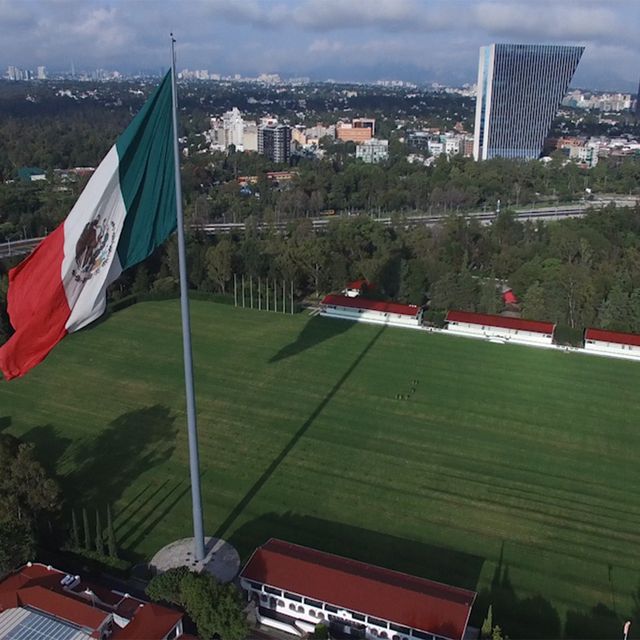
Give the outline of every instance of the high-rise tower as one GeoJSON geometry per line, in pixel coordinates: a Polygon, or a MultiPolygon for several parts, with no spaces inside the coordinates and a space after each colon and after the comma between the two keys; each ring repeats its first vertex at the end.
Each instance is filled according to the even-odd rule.
{"type": "Polygon", "coordinates": [[[566,91],[585,47],[573,46],[511,44],[493,44],[481,47],[479,61],[474,138],[474,160],[482,160],[496,157],[534,159],[540,156],[546,136],[557,108],[566,91]]]}

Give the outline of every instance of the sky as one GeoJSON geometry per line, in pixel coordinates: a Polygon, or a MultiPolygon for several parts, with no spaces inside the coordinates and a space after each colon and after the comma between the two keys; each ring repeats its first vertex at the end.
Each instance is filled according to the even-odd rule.
{"type": "Polygon", "coordinates": [[[167,68],[169,61],[169,31],[176,33],[178,69],[207,69],[213,73],[253,76],[263,73],[280,73],[283,77],[308,76],[315,80],[368,81],[391,79],[459,85],[476,81],[479,46],[497,42],[561,44],[583,44],[586,48],[571,86],[594,89],[636,91],[640,74],[640,0],[0,0],[0,66],[14,65],[25,69],[43,65],[52,71],[69,70],[73,61],[76,70],[115,69],[126,72],[167,68]]]}

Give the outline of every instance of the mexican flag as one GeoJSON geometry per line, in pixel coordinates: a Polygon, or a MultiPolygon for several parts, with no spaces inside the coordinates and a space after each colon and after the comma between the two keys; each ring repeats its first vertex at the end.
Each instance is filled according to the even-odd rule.
{"type": "Polygon", "coordinates": [[[21,376],[40,363],[63,337],[86,326],[104,313],[106,304],[106,289],[123,271],[147,258],[176,229],[176,207],[174,165],[174,135],[172,117],[172,79],[170,71],[99,165],[64,222],[41,242],[27,259],[9,272],[8,309],[10,320],[15,332],[0,349],[0,368],[7,380],[21,376]]]}

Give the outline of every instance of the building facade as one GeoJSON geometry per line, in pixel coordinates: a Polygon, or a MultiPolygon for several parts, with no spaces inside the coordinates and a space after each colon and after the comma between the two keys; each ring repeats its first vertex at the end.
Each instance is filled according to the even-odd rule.
{"type": "Polygon", "coordinates": [[[364,141],[356,147],[356,158],[363,160],[366,163],[377,163],[388,160],[389,155],[388,150],[388,140],[374,138],[364,141]]]}
{"type": "Polygon", "coordinates": [[[275,539],[271,540],[256,550],[240,574],[240,584],[247,594],[259,607],[259,613],[264,622],[277,619],[279,628],[299,636],[313,631],[318,622],[327,625],[335,636],[366,640],[462,640],[476,596],[474,592],[383,568],[275,539]]]}
{"type": "Polygon", "coordinates": [[[543,322],[489,314],[484,314],[462,311],[449,311],[446,317],[447,331],[451,333],[469,337],[485,339],[492,342],[520,344],[530,346],[553,346],[554,323],[543,322]]]}
{"type": "Polygon", "coordinates": [[[592,328],[588,328],[585,333],[585,351],[593,354],[611,357],[634,360],[640,360],[640,335],[621,332],[616,332],[592,328]]]}
{"type": "Polygon", "coordinates": [[[418,328],[422,327],[423,308],[416,305],[407,305],[394,302],[387,302],[368,299],[361,296],[329,294],[322,301],[320,305],[320,314],[324,316],[376,324],[403,327],[418,328]]]}
{"type": "Polygon", "coordinates": [[[258,153],[267,157],[274,162],[283,163],[287,163],[290,157],[291,143],[291,130],[288,125],[273,123],[275,124],[263,124],[258,127],[258,153]]]}
{"type": "Polygon", "coordinates": [[[553,118],[584,51],[584,47],[551,45],[493,44],[481,47],[479,59],[474,138],[474,160],[484,160],[496,157],[527,159],[537,159],[540,155],[553,118]]]}

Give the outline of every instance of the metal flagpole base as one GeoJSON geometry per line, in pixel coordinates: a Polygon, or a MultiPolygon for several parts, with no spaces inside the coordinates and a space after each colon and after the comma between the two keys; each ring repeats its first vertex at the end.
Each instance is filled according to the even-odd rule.
{"type": "Polygon", "coordinates": [[[231,582],[238,574],[240,567],[240,557],[235,548],[223,539],[211,537],[205,537],[205,557],[199,562],[194,556],[194,537],[189,537],[175,541],[164,547],[155,554],[149,564],[150,569],[156,573],[162,573],[170,569],[184,566],[193,571],[199,573],[204,571],[209,573],[222,583],[231,582]]]}

